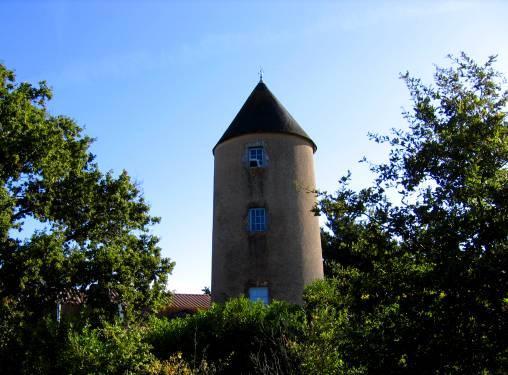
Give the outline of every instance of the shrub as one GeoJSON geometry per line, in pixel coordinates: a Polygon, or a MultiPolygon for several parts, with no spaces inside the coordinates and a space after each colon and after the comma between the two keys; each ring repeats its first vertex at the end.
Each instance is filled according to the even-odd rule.
{"type": "Polygon", "coordinates": [[[145,329],[138,326],[127,327],[118,322],[113,324],[105,323],[102,328],[93,328],[86,326],[80,331],[69,331],[67,347],[62,356],[61,361],[62,369],[71,374],[109,374],[148,373],[155,359],[150,351],[151,347],[144,340],[145,329]]]}
{"type": "Polygon", "coordinates": [[[303,337],[306,317],[302,308],[276,301],[269,305],[264,305],[260,302],[253,303],[243,297],[229,301],[225,304],[214,304],[211,309],[194,315],[172,320],[162,319],[152,319],[148,340],[153,347],[154,354],[161,359],[168,358],[171,353],[180,352],[196,371],[203,367],[203,360],[207,364],[209,372],[213,370],[222,373],[283,373],[287,374],[298,373],[300,365],[296,350],[296,341],[303,337]]]}

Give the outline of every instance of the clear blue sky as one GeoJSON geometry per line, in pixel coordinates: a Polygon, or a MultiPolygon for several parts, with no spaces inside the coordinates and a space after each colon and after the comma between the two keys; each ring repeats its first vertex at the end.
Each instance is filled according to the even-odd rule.
{"type": "Polygon", "coordinates": [[[102,169],[120,172],[123,168],[140,183],[153,214],[162,217],[162,222],[153,231],[160,236],[164,254],[177,262],[168,288],[181,292],[200,292],[202,286],[210,286],[213,168],[212,149],[258,81],[258,70],[262,65],[266,84],[319,146],[315,158],[318,188],[334,191],[339,177],[350,168],[356,187],[368,183],[371,178],[366,167],[356,163],[364,155],[374,160],[383,160],[387,150],[368,141],[367,132],[387,133],[389,128],[405,126],[400,108],[408,105],[408,94],[397,74],[407,70],[430,83],[434,64],[446,64],[445,55],[463,50],[480,61],[492,54],[499,54],[498,68],[508,74],[508,2],[475,1],[324,2],[238,1],[125,2],[119,1],[84,2],[1,1],[0,8],[2,23],[0,60],[16,72],[19,80],[36,82],[45,78],[54,90],[51,112],[71,116],[97,140],[92,148],[102,169]]]}

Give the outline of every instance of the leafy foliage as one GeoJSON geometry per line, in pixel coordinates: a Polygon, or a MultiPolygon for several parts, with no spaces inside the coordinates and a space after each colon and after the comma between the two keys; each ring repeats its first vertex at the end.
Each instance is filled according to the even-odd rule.
{"type": "Polygon", "coordinates": [[[336,323],[318,330],[335,349],[339,364],[350,372],[413,373],[502,373],[507,367],[506,324],[507,301],[508,197],[508,130],[506,112],[508,92],[502,89],[503,79],[493,68],[495,57],[480,66],[463,53],[459,58],[451,57],[452,67],[435,69],[435,86],[427,86],[407,73],[402,76],[410,92],[414,108],[404,114],[409,123],[409,131],[395,130],[392,136],[371,135],[376,142],[388,142],[391,146],[389,163],[371,166],[378,177],[374,186],[355,192],[348,187],[349,176],[343,178],[337,194],[322,193],[317,210],[326,216],[328,229],[325,235],[327,273],[333,277],[324,303],[312,296],[317,290],[310,290],[307,299],[312,312],[332,314],[336,323]],[[387,191],[399,192],[400,204],[392,204],[387,197],[387,191]]]}
{"type": "Polygon", "coordinates": [[[299,361],[294,347],[297,341],[303,337],[305,326],[305,314],[301,308],[277,301],[269,305],[264,305],[260,302],[254,303],[244,298],[240,298],[221,304],[214,304],[211,309],[183,318],[171,320],[157,320],[152,326],[152,331],[149,335],[149,341],[154,348],[155,355],[161,359],[167,358],[171,353],[180,352],[192,368],[200,368],[202,361],[206,362],[208,367],[219,373],[229,374],[252,373],[282,373],[286,374],[299,373],[299,361]]]}
{"type": "Polygon", "coordinates": [[[0,366],[5,369],[18,369],[20,358],[29,355],[29,347],[35,350],[37,337],[31,336],[45,319],[55,319],[56,303],[64,301],[69,293],[84,296],[86,303],[81,322],[87,321],[97,324],[103,320],[113,320],[121,303],[127,319],[131,319],[164,301],[167,276],[174,264],[161,256],[157,238],[150,234],[150,227],[159,220],[149,215],[149,208],[138,189],[124,170],[117,178],[110,172],[102,174],[88,149],[92,141],[72,119],[64,116],[52,116],[45,106],[51,98],[51,91],[43,81],[37,87],[27,83],[17,83],[13,72],[0,65],[0,322],[0,366]],[[16,235],[16,230],[27,236],[34,225],[45,228],[34,233],[22,242],[16,235]]]}
{"type": "Polygon", "coordinates": [[[103,327],[98,328],[84,327],[79,331],[70,331],[66,348],[60,357],[60,368],[70,374],[105,374],[148,373],[151,365],[155,360],[150,351],[150,346],[144,341],[143,330],[137,326],[127,329],[121,324],[115,324],[105,323],[103,327]]]}

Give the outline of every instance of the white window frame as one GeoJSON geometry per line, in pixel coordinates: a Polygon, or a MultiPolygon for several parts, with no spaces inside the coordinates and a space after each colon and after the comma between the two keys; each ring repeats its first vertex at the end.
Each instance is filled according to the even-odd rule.
{"type": "Polygon", "coordinates": [[[265,208],[261,207],[254,208],[250,208],[248,212],[248,227],[250,232],[262,232],[266,231],[267,223],[266,216],[266,212],[265,208]]]}
{"type": "Polygon", "coordinates": [[[254,168],[260,168],[265,166],[265,156],[264,147],[262,146],[253,146],[247,148],[248,158],[248,163],[249,167],[254,168]]]}

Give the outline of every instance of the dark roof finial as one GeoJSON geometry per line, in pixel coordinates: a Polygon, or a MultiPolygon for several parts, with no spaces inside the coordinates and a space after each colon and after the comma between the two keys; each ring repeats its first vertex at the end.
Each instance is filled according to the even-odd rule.
{"type": "Polygon", "coordinates": [[[259,73],[259,82],[263,82],[263,69],[261,66],[258,75],[259,73]]]}

